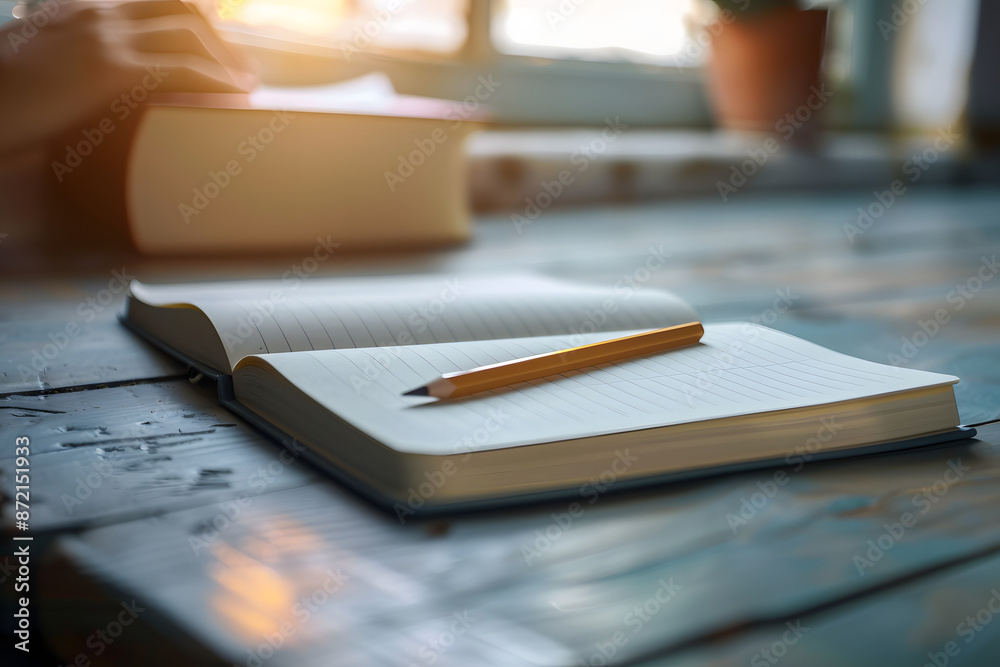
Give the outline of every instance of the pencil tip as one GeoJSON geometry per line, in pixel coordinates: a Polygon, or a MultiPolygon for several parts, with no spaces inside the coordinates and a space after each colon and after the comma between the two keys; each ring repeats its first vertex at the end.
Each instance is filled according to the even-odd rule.
{"type": "Polygon", "coordinates": [[[428,387],[425,386],[406,392],[402,395],[406,396],[428,396],[429,392],[428,387]]]}

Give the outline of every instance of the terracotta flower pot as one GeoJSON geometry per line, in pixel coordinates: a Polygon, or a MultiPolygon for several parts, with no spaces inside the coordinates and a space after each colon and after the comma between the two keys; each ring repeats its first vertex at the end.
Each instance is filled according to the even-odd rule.
{"type": "Polygon", "coordinates": [[[789,8],[777,10],[752,18],[713,25],[712,55],[708,69],[708,92],[718,123],[726,128],[773,132],[785,129],[777,127],[788,114],[798,115],[793,126],[799,139],[806,140],[815,129],[815,118],[826,99],[818,101],[815,93],[820,87],[820,67],[823,56],[828,10],[798,10],[789,8]],[[809,109],[808,113],[800,109],[804,105],[809,109]]]}

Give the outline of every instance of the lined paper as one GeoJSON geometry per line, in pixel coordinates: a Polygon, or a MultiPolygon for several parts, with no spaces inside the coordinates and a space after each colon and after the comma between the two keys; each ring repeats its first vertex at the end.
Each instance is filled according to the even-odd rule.
{"type": "Polygon", "coordinates": [[[476,341],[378,349],[352,349],[265,356],[264,360],[313,399],[358,428],[399,451],[426,454],[454,454],[456,444],[489,427],[489,438],[475,444],[485,450],[823,404],[958,382],[956,377],[879,365],[840,354],[782,333],[746,323],[709,325],[699,345],[567,373],[554,378],[533,381],[451,402],[401,395],[444,373],[634,333],[630,330],[577,337],[557,336],[476,341]]]}
{"type": "Polygon", "coordinates": [[[165,286],[131,285],[134,296],[151,305],[191,304],[209,316],[225,346],[231,365],[247,355],[297,351],[392,346],[517,337],[563,335],[641,327],[649,330],[697,320],[696,313],[676,296],[654,289],[617,290],[603,287],[590,287],[524,274],[515,276],[445,277],[404,277],[361,279],[313,279],[295,284],[294,288],[279,281],[226,285],[222,283],[165,286]]]}

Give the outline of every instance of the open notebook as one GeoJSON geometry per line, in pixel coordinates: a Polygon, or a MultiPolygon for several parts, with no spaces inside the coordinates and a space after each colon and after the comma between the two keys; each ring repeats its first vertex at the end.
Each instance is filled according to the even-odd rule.
{"type": "Polygon", "coordinates": [[[134,282],[124,321],[130,327],[219,381],[222,402],[287,444],[291,438],[305,444],[311,460],[403,517],[412,513],[557,496],[595,497],[604,491],[724,470],[800,462],[865,451],[878,451],[967,437],[975,432],[960,428],[952,387],[955,377],[876,364],[839,354],[780,332],[744,323],[709,324],[699,345],[571,372],[451,401],[401,395],[443,373],[556,350],[697,319],[692,309],[674,296],[654,290],[627,291],[580,286],[531,276],[468,278],[315,279],[289,289],[277,283],[152,286],[134,282]]]}

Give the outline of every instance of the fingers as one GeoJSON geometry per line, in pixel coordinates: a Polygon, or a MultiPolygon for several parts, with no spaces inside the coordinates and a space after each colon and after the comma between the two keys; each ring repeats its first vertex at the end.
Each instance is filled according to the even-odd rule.
{"type": "Polygon", "coordinates": [[[145,0],[114,5],[106,8],[106,27],[111,41],[117,42],[125,53],[120,54],[122,59],[146,66],[156,64],[172,74],[170,79],[164,82],[164,90],[200,92],[248,92],[256,86],[256,77],[247,61],[238,50],[223,40],[207,21],[197,12],[179,0],[145,0]]]}
{"type": "Polygon", "coordinates": [[[14,146],[23,146],[83,126],[89,119],[109,114],[109,106],[125,94],[140,104],[150,92],[245,93],[252,89],[256,80],[242,66],[242,61],[202,17],[177,0],[150,0],[121,4],[90,2],[59,2],[57,13],[29,40],[16,43],[6,38],[14,32],[1,32],[0,56],[4,93],[0,95],[0,150],[14,146]],[[8,56],[16,66],[5,67],[8,56]],[[10,99],[18,103],[5,104],[10,99]]]}
{"type": "Polygon", "coordinates": [[[232,51],[207,24],[195,17],[175,16],[163,16],[130,22],[130,46],[134,51],[154,56],[173,54],[188,54],[218,63],[228,71],[230,79],[238,86],[249,89],[255,85],[255,78],[242,61],[234,56],[232,51]]]}
{"type": "MultiPolygon", "coordinates": [[[[249,70],[249,65],[240,51],[222,38],[208,22],[200,14],[190,13],[168,13],[150,16],[128,18],[134,33],[150,33],[159,30],[188,30],[197,35],[200,40],[210,51],[215,58],[227,66],[249,70]]],[[[165,0],[158,0],[151,2],[129,3],[171,6],[178,3],[169,2],[165,0]]]]}
{"type": "Polygon", "coordinates": [[[178,25],[178,22],[168,17],[139,21],[130,32],[131,39],[130,44],[134,50],[149,54],[160,53],[164,54],[175,53],[186,53],[203,57],[212,60],[221,61],[196,31],[184,26],[178,25]]]}
{"type": "Polygon", "coordinates": [[[123,18],[135,20],[139,20],[171,15],[184,16],[201,16],[196,9],[186,3],[179,0],[140,0],[138,1],[125,2],[112,6],[116,13],[123,18]]]}
{"type": "Polygon", "coordinates": [[[178,0],[147,0],[124,3],[116,8],[118,16],[138,22],[160,19],[169,22],[168,16],[177,22],[172,27],[186,27],[198,33],[202,40],[209,48],[215,57],[228,66],[250,71],[250,64],[241,51],[220,37],[207,18],[194,6],[178,0]]]}
{"type": "MultiPolygon", "coordinates": [[[[112,0],[103,1],[87,0],[74,1],[60,0],[59,6],[55,13],[50,15],[53,23],[97,21],[113,19],[130,20],[139,20],[164,16],[180,16],[193,17],[207,22],[203,15],[194,8],[179,0],[134,0],[123,2],[112,0]]],[[[33,13],[42,12],[43,8],[39,7],[31,10],[33,13]]]]}
{"type": "Polygon", "coordinates": [[[152,75],[157,92],[202,92],[245,93],[250,91],[253,87],[231,75],[231,71],[215,62],[199,56],[183,53],[153,54],[135,53],[132,62],[136,80],[152,75]]]}

